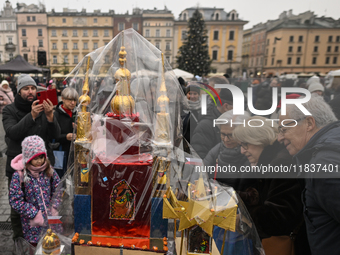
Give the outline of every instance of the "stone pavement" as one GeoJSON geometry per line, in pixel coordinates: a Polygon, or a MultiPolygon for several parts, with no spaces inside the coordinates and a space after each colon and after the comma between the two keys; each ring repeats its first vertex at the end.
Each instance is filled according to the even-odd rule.
{"type": "Polygon", "coordinates": [[[8,200],[8,183],[7,178],[5,175],[6,157],[5,152],[7,147],[4,141],[4,130],[3,132],[1,117],[0,122],[0,255],[12,255],[14,243],[12,239],[12,231],[10,225],[10,206],[8,200]]]}

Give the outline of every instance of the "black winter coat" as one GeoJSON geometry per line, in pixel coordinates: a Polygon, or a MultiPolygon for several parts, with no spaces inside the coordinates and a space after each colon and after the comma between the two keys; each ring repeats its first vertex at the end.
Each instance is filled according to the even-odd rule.
{"type": "MultiPolygon", "coordinates": [[[[302,221],[302,208],[301,195],[303,187],[303,183],[297,179],[258,179],[257,188],[259,195],[259,200],[258,204],[250,206],[246,204],[250,214],[256,226],[259,235],[261,239],[275,236],[290,235],[302,221]]],[[[257,165],[266,165],[270,164],[271,166],[288,165],[292,164],[292,158],[284,146],[276,141],[273,145],[265,147],[260,156],[257,165]]]]}
{"type": "Polygon", "coordinates": [[[59,136],[56,140],[56,142],[59,142],[62,147],[62,151],[68,152],[70,149],[71,141],[67,140],[66,136],[67,136],[68,133],[73,133],[73,127],[72,123],[74,123],[76,113],[74,112],[73,111],[73,116],[71,117],[63,110],[61,106],[64,103],[60,101],[56,108],[54,114],[59,124],[61,131],[59,136]]]}
{"type": "Polygon", "coordinates": [[[54,121],[50,123],[47,120],[45,113],[42,111],[34,121],[32,117],[31,112],[24,112],[18,109],[15,105],[15,103],[6,106],[3,110],[3,124],[7,139],[8,139],[8,146],[6,154],[7,155],[6,172],[6,176],[10,178],[15,170],[10,167],[10,162],[13,158],[21,153],[21,143],[25,137],[33,135],[37,135],[41,137],[45,142],[48,157],[52,165],[54,165],[54,157],[52,149],[48,145],[49,141],[58,137],[60,133],[60,128],[58,124],[57,120],[54,115],[54,121]]]}
{"type": "Polygon", "coordinates": [[[216,107],[213,103],[208,105],[207,115],[202,115],[202,117],[199,121],[197,126],[191,138],[191,145],[199,156],[203,159],[205,158],[209,151],[221,141],[219,128],[217,126],[213,127],[213,120],[218,118],[222,114],[216,107]]]}
{"type": "Polygon", "coordinates": [[[310,167],[313,164],[319,164],[323,167],[333,166],[333,171],[330,175],[337,178],[315,178],[305,179],[305,189],[303,193],[304,211],[304,216],[306,224],[308,238],[312,253],[316,255],[323,254],[340,254],[339,240],[340,234],[340,170],[334,170],[340,166],[340,120],[328,125],[317,132],[309,141],[302,150],[294,156],[298,164],[309,164],[310,167]]]}

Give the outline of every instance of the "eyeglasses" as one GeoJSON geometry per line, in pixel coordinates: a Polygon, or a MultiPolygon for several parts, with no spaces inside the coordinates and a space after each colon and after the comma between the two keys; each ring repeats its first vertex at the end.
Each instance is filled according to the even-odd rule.
{"type": "Polygon", "coordinates": [[[226,136],[228,139],[229,140],[233,139],[232,138],[232,134],[228,133],[230,134],[221,133],[221,139],[224,140],[226,136]]]}
{"type": "MultiPolygon", "coordinates": [[[[305,119],[305,117],[304,117],[302,118],[301,118],[297,120],[295,120],[284,125],[285,126],[281,125],[278,128],[278,130],[280,135],[285,135],[285,133],[286,133],[288,129],[283,127],[286,127],[294,123],[296,123],[296,124],[300,121],[305,119]]],[[[295,127],[296,125],[295,126],[291,126],[291,127],[295,127]]]]}
{"type": "Polygon", "coordinates": [[[239,144],[244,150],[248,150],[248,143],[242,142],[239,144]]]}

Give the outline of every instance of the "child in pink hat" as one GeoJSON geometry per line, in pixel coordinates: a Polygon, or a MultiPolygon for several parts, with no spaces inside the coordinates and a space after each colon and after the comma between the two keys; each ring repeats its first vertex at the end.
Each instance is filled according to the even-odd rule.
{"type": "Polygon", "coordinates": [[[24,238],[34,246],[38,243],[40,235],[43,230],[43,227],[47,227],[47,215],[57,215],[57,201],[52,202],[52,198],[56,190],[60,180],[58,175],[51,166],[46,154],[45,142],[38,135],[33,135],[25,138],[22,143],[22,153],[15,157],[11,162],[11,167],[16,170],[11,181],[9,193],[9,202],[12,208],[18,212],[21,216],[21,220],[24,238]]]}

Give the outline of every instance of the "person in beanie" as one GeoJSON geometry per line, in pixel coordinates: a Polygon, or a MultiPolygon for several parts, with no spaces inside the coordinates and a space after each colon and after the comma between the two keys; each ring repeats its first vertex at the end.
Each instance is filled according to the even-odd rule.
{"type": "Polygon", "coordinates": [[[26,137],[22,143],[22,153],[15,157],[11,162],[12,168],[16,170],[10,183],[9,196],[9,202],[12,208],[20,214],[22,225],[24,238],[34,246],[36,246],[38,242],[44,226],[47,226],[47,215],[58,215],[57,208],[57,203],[51,201],[56,190],[60,180],[58,175],[53,169],[50,162],[47,157],[45,143],[39,136],[34,135],[32,136],[26,137]]]}
{"type": "Polygon", "coordinates": [[[201,116],[201,104],[200,93],[200,89],[199,85],[194,82],[190,82],[187,87],[186,90],[187,101],[188,105],[188,109],[183,111],[184,112],[183,123],[183,135],[186,140],[190,143],[190,135],[192,136],[193,133],[196,127],[201,116]]]}
{"type": "MultiPolygon", "coordinates": [[[[53,105],[50,100],[44,101],[43,104],[39,104],[39,100],[36,100],[37,85],[29,75],[23,74],[18,77],[18,92],[14,99],[13,103],[6,106],[3,110],[3,114],[2,119],[8,145],[6,153],[7,157],[6,168],[6,175],[8,178],[8,183],[10,184],[12,178],[12,174],[16,171],[11,166],[11,160],[21,153],[21,143],[27,136],[34,135],[38,135],[42,138],[46,145],[51,141],[58,138],[60,133],[60,128],[56,119],[53,113],[53,105]]],[[[13,210],[11,212],[11,221],[13,232],[13,239],[23,236],[21,226],[20,215],[13,210]]],[[[46,146],[48,157],[52,165],[54,165],[54,157],[52,149],[46,146]]]]}

